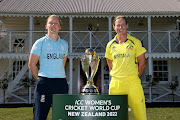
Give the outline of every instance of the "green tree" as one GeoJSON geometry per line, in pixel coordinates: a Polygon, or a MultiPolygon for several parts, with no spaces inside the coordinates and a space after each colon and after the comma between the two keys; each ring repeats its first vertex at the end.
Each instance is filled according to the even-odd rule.
{"type": "Polygon", "coordinates": [[[10,78],[12,76],[8,76],[7,72],[6,74],[5,72],[3,79],[0,80],[0,88],[3,89],[4,105],[5,103],[5,99],[6,91],[8,87],[8,82],[9,84],[10,78]]]}
{"type": "Polygon", "coordinates": [[[178,76],[172,76],[172,79],[169,83],[169,87],[172,91],[173,101],[174,103],[174,93],[177,89],[179,85],[178,76]]]}

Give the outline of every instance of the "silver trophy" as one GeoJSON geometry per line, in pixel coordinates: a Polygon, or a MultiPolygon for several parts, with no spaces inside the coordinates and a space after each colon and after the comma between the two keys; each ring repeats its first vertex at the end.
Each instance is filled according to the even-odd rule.
{"type": "Polygon", "coordinates": [[[98,95],[99,93],[98,89],[97,88],[94,84],[93,79],[97,71],[99,63],[99,56],[96,56],[96,54],[95,50],[91,49],[93,48],[89,48],[85,50],[85,55],[84,53],[82,60],[81,58],[82,66],[83,70],[87,78],[87,82],[86,84],[81,91],[81,94],[84,95],[98,95]]]}

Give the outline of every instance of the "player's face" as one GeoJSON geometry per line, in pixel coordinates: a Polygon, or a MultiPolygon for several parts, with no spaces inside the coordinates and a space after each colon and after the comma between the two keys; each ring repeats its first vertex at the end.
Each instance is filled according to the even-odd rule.
{"type": "Polygon", "coordinates": [[[58,18],[54,17],[50,17],[47,22],[46,26],[45,26],[48,31],[48,33],[53,34],[58,34],[58,33],[61,28],[60,23],[58,18]]]}
{"type": "Polygon", "coordinates": [[[119,18],[121,19],[117,19],[115,22],[115,25],[113,27],[117,34],[122,35],[128,34],[127,33],[128,24],[126,24],[126,22],[123,18],[119,18]]]}

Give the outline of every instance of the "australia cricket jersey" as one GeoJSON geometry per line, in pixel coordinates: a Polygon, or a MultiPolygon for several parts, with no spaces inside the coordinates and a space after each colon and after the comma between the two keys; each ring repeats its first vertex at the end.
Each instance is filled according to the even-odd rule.
{"type": "Polygon", "coordinates": [[[106,49],[105,57],[111,60],[113,60],[112,65],[113,68],[112,69],[110,73],[111,76],[113,77],[117,77],[117,78],[130,76],[138,74],[138,68],[137,57],[146,52],[146,48],[142,47],[141,41],[133,37],[128,34],[127,35],[127,40],[123,43],[121,44],[117,43],[116,38],[117,40],[117,35],[107,44],[106,49]]]}
{"type": "Polygon", "coordinates": [[[65,40],[61,39],[58,35],[58,41],[54,41],[46,35],[35,42],[31,50],[31,53],[35,54],[41,57],[39,59],[40,66],[39,73],[38,71],[38,76],[46,77],[51,78],[64,78],[66,77],[64,68],[63,64],[63,60],[68,54],[68,44],[65,40]]]}

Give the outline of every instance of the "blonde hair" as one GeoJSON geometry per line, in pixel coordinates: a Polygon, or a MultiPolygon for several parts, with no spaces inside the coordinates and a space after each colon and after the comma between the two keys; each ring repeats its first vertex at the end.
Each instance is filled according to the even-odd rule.
{"type": "Polygon", "coordinates": [[[54,15],[51,15],[47,18],[46,23],[47,25],[48,20],[50,17],[54,17],[58,19],[59,21],[60,27],[62,23],[60,19],[57,15],[53,14],[54,15]]]}
{"type": "Polygon", "coordinates": [[[127,26],[127,23],[128,25],[126,18],[126,17],[120,15],[116,17],[115,17],[113,21],[113,27],[115,25],[115,21],[118,19],[122,19],[121,18],[125,20],[127,26]]]}

